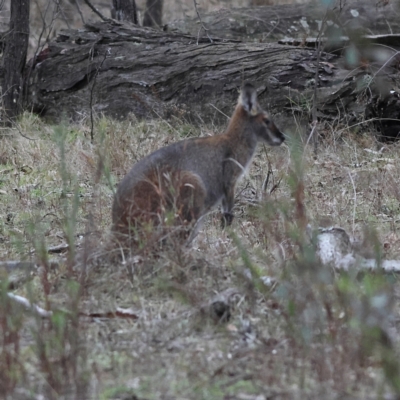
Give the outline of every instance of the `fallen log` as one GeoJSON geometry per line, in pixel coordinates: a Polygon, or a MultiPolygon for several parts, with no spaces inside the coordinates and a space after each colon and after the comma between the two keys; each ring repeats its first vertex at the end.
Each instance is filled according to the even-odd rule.
{"type": "MultiPolygon", "coordinates": [[[[398,2],[379,2],[375,0],[355,0],[342,2],[342,7],[337,3],[334,8],[328,7],[320,0],[308,3],[240,8],[227,8],[201,15],[202,22],[211,38],[215,37],[245,41],[275,41],[288,37],[294,38],[302,41],[310,37],[315,37],[319,34],[322,22],[325,16],[327,20],[325,34],[338,36],[355,31],[366,34],[383,34],[400,32],[400,20],[398,16],[400,9],[398,2]]],[[[176,31],[194,36],[207,37],[197,17],[193,17],[175,21],[167,25],[167,30],[176,31]]]]}
{"type": "MultiPolygon", "coordinates": [[[[337,119],[339,115],[351,115],[354,123],[363,119],[368,99],[364,92],[370,93],[379,82],[377,91],[380,97],[385,96],[397,85],[398,75],[396,63],[389,62],[369,68],[347,68],[344,59],[335,54],[322,53],[317,66],[317,50],[269,43],[245,43],[222,39],[211,41],[177,33],[163,32],[114,21],[87,24],[84,29],[63,31],[38,58],[39,62],[27,72],[28,108],[55,121],[63,116],[79,120],[86,118],[91,112],[102,113],[115,118],[126,118],[130,112],[139,118],[169,118],[176,117],[194,123],[203,122],[226,123],[226,115],[230,115],[237,96],[237,92],[243,81],[250,81],[258,88],[260,101],[274,116],[276,120],[293,121],[293,112],[307,123],[313,97],[316,74],[318,70],[317,110],[320,118],[337,119]],[[382,86],[382,80],[391,83],[382,86]]],[[[389,61],[397,52],[388,48],[386,57],[389,61]]]]}

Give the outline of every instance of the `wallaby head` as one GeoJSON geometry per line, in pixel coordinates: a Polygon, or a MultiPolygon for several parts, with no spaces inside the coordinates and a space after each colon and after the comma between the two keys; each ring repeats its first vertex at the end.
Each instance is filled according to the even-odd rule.
{"type": "Polygon", "coordinates": [[[139,161],[124,178],[118,187],[114,200],[112,213],[114,234],[120,241],[127,237],[131,246],[134,242],[147,241],[151,238],[165,237],[165,229],[177,231],[174,227],[184,227],[184,237],[201,217],[218,204],[222,204],[223,215],[222,220],[224,226],[230,224],[233,219],[234,195],[236,183],[253,156],[258,142],[262,140],[272,146],[279,146],[284,140],[284,136],[268,115],[257,102],[257,92],[251,84],[244,84],[237,105],[227,129],[223,134],[208,137],[187,139],[162,148],[139,161]]]}
{"type": "MultiPolygon", "coordinates": [[[[264,141],[271,146],[279,146],[285,139],[284,135],[277,127],[267,112],[262,109],[258,102],[256,89],[251,84],[247,83],[243,85],[239,98],[238,104],[232,119],[233,120],[240,118],[246,123],[247,127],[245,128],[241,126],[240,129],[250,131],[256,135],[258,140],[264,141]]],[[[246,134],[249,132],[242,132],[246,134]]]]}

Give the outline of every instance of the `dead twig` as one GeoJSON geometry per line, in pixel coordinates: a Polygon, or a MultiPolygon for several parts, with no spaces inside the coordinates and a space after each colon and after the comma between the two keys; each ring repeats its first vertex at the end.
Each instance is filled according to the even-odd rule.
{"type": "Polygon", "coordinates": [[[197,39],[197,46],[199,43],[199,38],[201,30],[202,29],[204,30],[207,36],[210,41],[210,43],[213,43],[213,39],[209,36],[208,31],[208,27],[207,29],[202,21],[200,14],[198,10],[198,5],[196,0],[193,0],[196,13],[200,22],[201,26],[198,32],[197,39]]]}
{"type": "Polygon", "coordinates": [[[97,14],[102,20],[106,22],[111,21],[109,18],[107,18],[100,13],[90,2],[89,0],[83,0],[95,14],[97,14]]]}
{"type": "MultiPolygon", "coordinates": [[[[99,318],[122,318],[133,319],[135,320],[139,318],[139,316],[134,310],[125,308],[117,307],[115,311],[111,311],[94,313],[84,313],[80,312],[79,315],[80,317],[99,318]]],[[[12,293],[7,293],[7,297],[12,301],[24,307],[28,311],[43,318],[49,318],[53,315],[53,311],[49,311],[42,308],[31,302],[27,299],[21,296],[15,295],[12,293]]]]}
{"type": "Polygon", "coordinates": [[[57,253],[61,253],[69,249],[69,245],[66,243],[61,244],[56,246],[50,247],[47,250],[48,253],[52,254],[57,253]]]}
{"type": "MultiPolygon", "coordinates": [[[[39,264],[35,262],[31,261],[10,260],[8,261],[0,261],[0,269],[3,269],[8,271],[9,272],[14,271],[19,269],[21,270],[25,270],[29,271],[34,269],[38,267],[39,264]]],[[[49,261],[49,267],[52,269],[58,269],[59,267],[59,263],[55,261],[49,261]]]]}
{"type": "Polygon", "coordinates": [[[85,26],[86,22],[82,13],[81,8],[80,10],[79,0],[76,0],[75,3],[76,7],[81,18],[83,24],[84,24],[85,26]]]}
{"type": "Polygon", "coordinates": [[[129,309],[118,307],[117,307],[115,311],[97,312],[91,313],[85,314],[87,313],[80,313],[80,316],[84,316],[92,318],[120,318],[133,319],[135,320],[139,318],[139,316],[133,309],[129,308],[129,309]]]}
{"type": "Polygon", "coordinates": [[[32,303],[27,299],[21,296],[15,295],[11,293],[7,293],[8,298],[14,302],[18,304],[23,306],[26,310],[30,311],[35,314],[43,318],[49,318],[54,314],[52,313],[54,312],[45,310],[38,306],[32,303]]]}
{"type": "MultiPolygon", "coordinates": [[[[96,70],[93,81],[93,84],[91,88],[90,95],[89,108],[90,106],[90,114],[91,128],[90,132],[91,142],[92,144],[94,140],[94,128],[93,107],[93,95],[97,77],[107,57],[108,52],[109,54],[109,49],[107,49],[101,62],[99,66],[96,70]]],[[[95,51],[94,46],[91,50],[92,54],[92,58],[93,57],[95,56],[95,51]]]]}
{"type": "Polygon", "coordinates": [[[317,36],[317,54],[316,69],[315,74],[314,81],[313,102],[311,111],[312,115],[312,131],[309,137],[310,140],[313,134],[313,142],[314,158],[318,157],[317,156],[318,146],[318,132],[317,125],[318,123],[317,110],[318,92],[317,92],[319,81],[319,67],[321,56],[322,48],[321,43],[322,45],[322,36],[328,16],[328,11],[329,7],[327,7],[317,36]]]}

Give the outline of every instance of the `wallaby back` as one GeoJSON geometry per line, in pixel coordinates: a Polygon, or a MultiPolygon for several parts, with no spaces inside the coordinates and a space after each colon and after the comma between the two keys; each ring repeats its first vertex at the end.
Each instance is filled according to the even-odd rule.
{"type": "Polygon", "coordinates": [[[143,240],[148,240],[154,233],[156,227],[177,226],[192,227],[199,218],[221,202],[223,210],[223,224],[230,224],[233,218],[234,192],[236,183],[252,159],[258,142],[263,141],[272,146],[280,145],[284,140],[284,136],[257,102],[257,93],[252,85],[246,84],[242,88],[238,103],[225,133],[210,137],[184,140],[158,150],[139,161],[122,180],[115,195],[112,212],[113,230],[119,240],[128,239],[130,244],[143,240]]]}

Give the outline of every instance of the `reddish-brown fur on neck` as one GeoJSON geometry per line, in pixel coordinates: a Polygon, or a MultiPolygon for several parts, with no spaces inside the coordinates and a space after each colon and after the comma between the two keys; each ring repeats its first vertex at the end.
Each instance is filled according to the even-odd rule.
{"type": "Polygon", "coordinates": [[[227,128],[225,132],[228,135],[233,136],[238,133],[241,133],[239,132],[238,132],[243,124],[243,121],[247,118],[248,118],[247,112],[246,112],[241,104],[238,104],[236,107],[234,112],[231,118],[227,128]]]}

